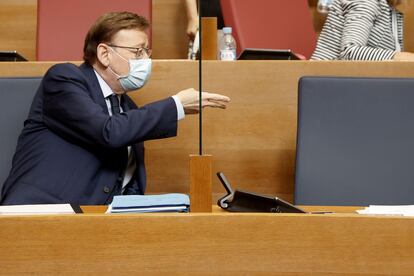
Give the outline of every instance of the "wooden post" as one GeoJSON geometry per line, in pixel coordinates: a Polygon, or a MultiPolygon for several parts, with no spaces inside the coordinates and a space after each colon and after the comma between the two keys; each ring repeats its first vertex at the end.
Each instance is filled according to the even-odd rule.
{"type": "Polygon", "coordinates": [[[413,52],[414,50],[414,1],[401,1],[401,2],[396,8],[404,14],[404,50],[406,51],[413,52]]]}
{"type": "Polygon", "coordinates": [[[190,208],[191,212],[212,212],[212,155],[190,155],[190,208]]]}
{"type": "Polygon", "coordinates": [[[205,60],[216,60],[217,58],[217,18],[215,17],[202,17],[201,20],[202,27],[201,31],[202,39],[202,59],[205,60]]]}

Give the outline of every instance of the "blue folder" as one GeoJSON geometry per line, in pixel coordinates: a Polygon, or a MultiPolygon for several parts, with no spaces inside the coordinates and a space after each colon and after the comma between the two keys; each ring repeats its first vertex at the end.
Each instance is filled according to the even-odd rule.
{"type": "Polygon", "coordinates": [[[151,195],[125,195],[115,196],[111,204],[108,209],[107,213],[130,213],[153,212],[189,212],[190,202],[188,195],[184,194],[172,193],[171,194],[151,195]]]}

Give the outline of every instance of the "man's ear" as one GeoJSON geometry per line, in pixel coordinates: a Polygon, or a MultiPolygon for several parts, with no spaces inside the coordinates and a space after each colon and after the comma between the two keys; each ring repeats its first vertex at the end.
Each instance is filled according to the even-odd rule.
{"type": "Polygon", "coordinates": [[[110,56],[109,48],[108,46],[102,43],[100,43],[97,47],[97,59],[104,67],[108,67],[109,65],[109,54],[110,56]]]}

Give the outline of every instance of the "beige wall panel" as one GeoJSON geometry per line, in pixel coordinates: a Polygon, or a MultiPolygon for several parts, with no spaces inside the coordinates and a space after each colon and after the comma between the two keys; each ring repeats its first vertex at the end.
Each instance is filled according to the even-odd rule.
{"type": "Polygon", "coordinates": [[[187,18],[185,8],[185,0],[153,0],[152,15],[152,35],[153,58],[158,59],[187,59],[188,41],[186,31],[187,18]]]}
{"type": "Polygon", "coordinates": [[[404,0],[404,1],[400,9],[404,12],[405,21],[404,23],[404,27],[405,51],[407,51],[414,52],[414,1],[412,0],[404,0]]]}

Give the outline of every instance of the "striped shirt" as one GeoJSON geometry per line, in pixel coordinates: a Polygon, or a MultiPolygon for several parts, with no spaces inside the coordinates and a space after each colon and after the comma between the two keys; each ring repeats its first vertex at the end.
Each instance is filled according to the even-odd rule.
{"type": "MultiPolygon", "coordinates": [[[[393,29],[392,14],[393,8],[391,8],[386,0],[335,0],[331,7],[326,21],[319,37],[315,51],[310,59],[315,60],[389,60],[393,58],[396,52],[396,41],[393,29]]],[[[398,43],[403,50],[403,14],[396,10],[398,43]]]]}

